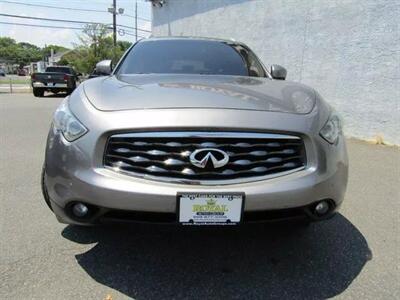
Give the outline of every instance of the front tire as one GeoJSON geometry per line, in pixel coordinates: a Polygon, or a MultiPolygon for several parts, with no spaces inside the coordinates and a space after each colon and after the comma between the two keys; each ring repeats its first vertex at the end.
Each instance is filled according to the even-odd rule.
{"type": "Polygon", "coordinates": [[[43,97],[44,95],[44,90],[42,89],[37,88],[33,88],[33,93],[35,97],[43,97]]]}

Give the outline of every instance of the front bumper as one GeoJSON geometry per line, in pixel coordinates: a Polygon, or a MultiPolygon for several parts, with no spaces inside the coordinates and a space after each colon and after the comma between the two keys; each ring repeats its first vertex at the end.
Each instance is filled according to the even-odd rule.
{"type": "Polygon", "coordinates": [[[318,133],[330,115],[329,107],[321,104],[315,107],[313,111],[306,115],[259,111],[206,109],[162,109],[103,112],[96,109],[86,100],[82,89],[76,89],[69,101],[69,108],[75,115],[89,130],[84,136],[71,143],[65,140],[61,133],[50,128],[46,150],[44,184],[54,211],[62,223],[79,223],[68,215],[68,206],[76,200],[99,208],[98,213],[89,222],[100,220],[101,214],[109,211],[138,213],[143,214],[174,215],[176,211],[178,192],[197,193],[245,193],[244,215],[249,214],[303,208],[323,199],[329,199],[337,209],[343,200],[347,184],[348,172],[348,160],[344,136],[340,136],[338,142],[334,145],[327,143],[318,133]],[[307,165],[305,169],[284,176],[246,183],[222,185],[194,185],[153,181],[121,174],[105,168],[103,164],[103,156],[108,137],[114,134],[124,132],[167,131],[223,131],[266,132],[270,132],[297,135],[303,139],[307,158],[307,165]]]}
{"type": "Polygon", "coordinates": [[[32,82],[32,87],[36,88],[53,89],[66,89],[68,88],[68,84],[66,83],[51,83],[45,84],[41,82],[32,82]]]}
{"type": "Polygon", "coordinates": [[[205,186],[157,182],[118,173],[102,167],[85,167],[88,161],[78,143],[69,143],[59,133],[50,131],[45,168],[44,183],[50,199],[52,208],[60,221],[66,223],[96,223],[106,216],[115,213],[126,219],[130,212],[133,219],[137,216],[140,221],[145,214],[154,213],[154,222],[157,216],[162,220],[173,220],[176,210],[178,192],[207,193],[233,193],[240,192],[244,193],[246,198],[244,210],[245,217],[257,213],[261,216],[265,212],[282,212],[286,210],[305,210],[319,200],[329,199],[335,207],[339,207],[343,199],[347,183],[348,165],[344,138],[342,136],[337,145],[328,145],[327,152],[322,155],[326,161],[317,165],[311,164],[306,169],[287,175],[266,180],[237,184],[218,186],[205,186]],[[96,208],[96,212],[89,220],[79,221],[73,218],[69,212],[69,205],[75,201],[83,202],[96,208]]]}

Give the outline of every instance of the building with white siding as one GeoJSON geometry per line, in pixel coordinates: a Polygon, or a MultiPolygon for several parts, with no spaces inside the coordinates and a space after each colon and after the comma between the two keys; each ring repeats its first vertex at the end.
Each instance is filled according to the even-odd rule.
{"type": "Polygon", "coordinates": [[[288,80],[299,81],[309,85],[316,89],[341,113],[345,120],[345,130],[347,135],[363,138],[372,138],[377,135],[382,135],[385,142],[400,144],[400,32],[399,28],[400,4],[398,0],[345,0],[341,1],[297,0],[278,1],[267,0],[153,0],[153,36],[203,36],[229,38],[244,42],[256,52],[265,65],[280,64],[288,69],[288,80]]]}

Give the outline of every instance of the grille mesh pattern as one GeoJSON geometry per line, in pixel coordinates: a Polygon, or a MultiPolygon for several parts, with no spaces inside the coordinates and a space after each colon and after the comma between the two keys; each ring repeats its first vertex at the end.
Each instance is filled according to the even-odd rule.
{"type": "Polygon", "coordinates": [[[118,172],[129,173],[133,175],[166,181],[177,179],[184,181],[209,181],[236,180],[250,181],[256,177],[274,175],[285,172],[297,170],[304,167],[306,160],[303,141],[298,137],[270,134],[250,134],[238,133],[236,137],[234,133],[215,133],[211,134],[207,133],[162,133],[154,133],[124,134],[111,136],[106,147],[104,162],[105,166],[109,167],[118,172]],[[211,166],[200,168],[193,165],[190,161],[190,156],[193,151],[205,148],[212,148],[221,150],[228,154],[230,160],[225,166],[216,169],[211,166]]]}

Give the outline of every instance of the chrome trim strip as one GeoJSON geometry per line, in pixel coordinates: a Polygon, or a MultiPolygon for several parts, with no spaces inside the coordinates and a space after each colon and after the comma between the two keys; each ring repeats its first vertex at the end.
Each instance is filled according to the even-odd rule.
{"type": "Polygon", "coordinates": [[[125,171],[114,167],[104,166],[104,168],[115,172],[121,174],[128,176],[147,180],[177,184],[200,185],[209,186],[226,185],[237,184],[248,183],[270,179],[285,176],[306,169],[305,166],[294,169],[287,171],[276,173],[270,175],[249,177],[236,179],[208,180],[203,180],[187,179],[156,176],[151,175],[132,172],[125,171]]]}
{"type": "Polygon", "coordinates": [[[51,85],[45,85],[44,83],[40,82],[33,82],[32,85],[34,87],[41,87],[50,89],[55,88],[67,88],[68,86],[67,84],[61,83],[57,83],[53,85],[51,82],[51,85]]]}
{"type": "Polygon", "coordinates": [[[126,133],[118,134],[110,136],[110,138],[118,138],[141,137],[145,138],[152,137],[156,138],[171,137],[199,138],[215,138],[213,137],[222,138],[260,138],[283,139],[287,139],[300,140],[300,137],[297,136],[280,134],[243,132],[211,132],[191,131],[161,132],[148,132],[126,133]]]}

